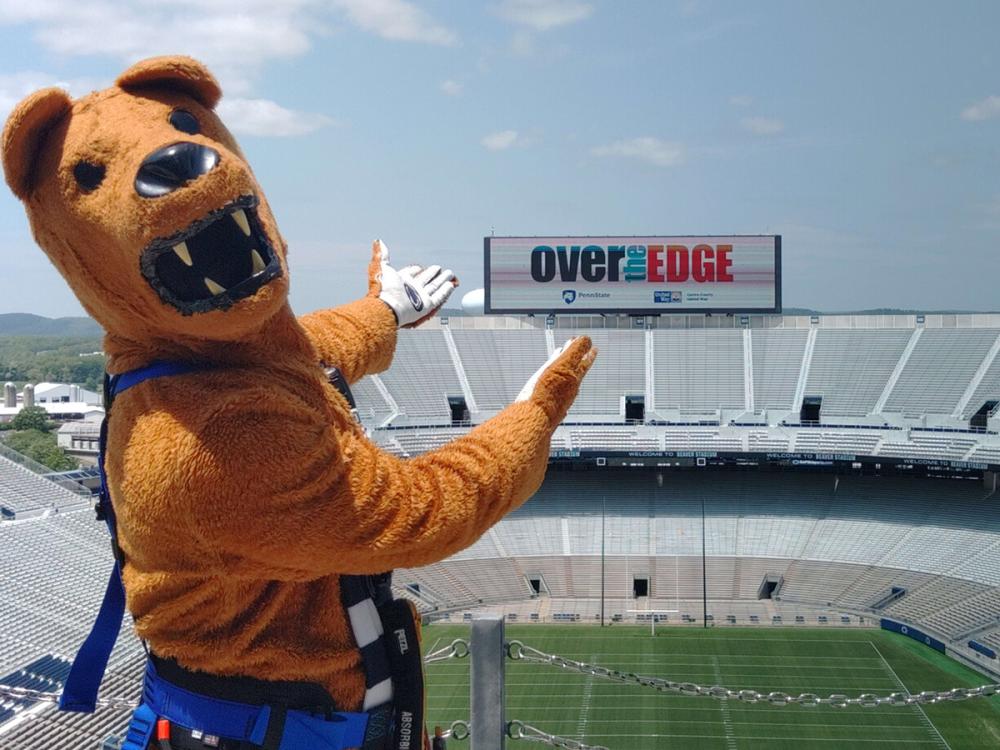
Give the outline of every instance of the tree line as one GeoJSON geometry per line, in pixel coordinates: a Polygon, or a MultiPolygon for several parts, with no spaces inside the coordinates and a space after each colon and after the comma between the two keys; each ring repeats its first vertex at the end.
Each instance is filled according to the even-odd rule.
{"type": "Polygon", "coordinates": [[[20,388],[26,383],[50,382],[71,383],[100,392],[103,380],[105,359],[103,354],[93,354],[102,350],[102,340],[96,337],[11,336],[0,336],[0,378],[3,382],[12,381],[20,388]]]}
{"type": "Polygon", "coordinates": [[[23,407],[10,423],[1,425],[5,434],[2,441],[10,448],[45,466],[54,471],[66,471],[79,468],[79,462],[57,445],[57,438],[54,432],[55,424],[49,420],[45,409],[39,406],[23,407]]]}

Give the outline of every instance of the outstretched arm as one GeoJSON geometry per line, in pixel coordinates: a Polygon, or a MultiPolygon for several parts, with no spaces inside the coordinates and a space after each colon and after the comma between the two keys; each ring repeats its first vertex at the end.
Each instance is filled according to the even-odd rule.
{"type": "Polygon", "coordinates": [[[452,272],[435,265],[425,268],[411,266],[398,271],[389,265],[389,249],[379,240],[375,241],[369,268],[369,294],[360,300],[331,309],[317,311],[301,317],[299,321],[322,362],[339,368],[350,384],[366,375],[383,371],[390,366],[395,347],[397,328],[413,327],[432,317],[448,298],[457,283],[452,272]]]}
{"type": "Polygon", "coordinates": [[[201,440],[213,446],[214,465],[254,465],[245,490],[203,501],[193,497],[190,515],[194,534],[217,550],[219,558],[229,562],[229,574],[305,580],[336,573],[374,573],[400,566],[420,566],[446,557],[470,545],[505,514],[520,505],[538,489],[547,466],[551,433],[563,418],[595,356],[588,338],[577,339],[548,364],[526,397],[465,436],[433,452],[406,462],[386,453],[367,440],[360,430],[330,425],[285,398],[283,410],[241,417],[253,420],[253,431],[213,419],[201,440]],[[250,434],[246,440],[233,439],[241,434],[250,434]],[[276,439],[259,440],[262,434],[276,439]]]}

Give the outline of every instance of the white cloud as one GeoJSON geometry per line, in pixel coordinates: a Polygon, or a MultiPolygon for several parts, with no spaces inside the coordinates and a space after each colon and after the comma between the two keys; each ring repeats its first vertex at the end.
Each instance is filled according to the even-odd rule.
{"type": "Polygon", "coordinates": [[[683,160],[684,148],[680,143],[665,141],[658,138],[648,136],[618,141],[610,144],[596,147],[591,150],[592,155],[603,157],[618,157],[638,159],[657,166],[664,167],[675,166],[683,160]]]}
{"type": "Polygon", "coordinates": [[[706,11],[705,3],[701,0],[685,0],[678,8],[678,14],[684,18],[690,18],[701,14],[706,11]]]}
{"type": "Polygon", "coordinates": [[[961,118],[967,121],[981,121],[1000,117],[1000,96],[991,95],[969,106],[962,111],[961,118]]]}
{"type": "Polygon", "coordinates": [[[492,133],[485,136],[481,139],[481,144],[489,150],[493,151],[504,150],[518,143],[519,135],[517,130],[505,130],[492,133]]]}
{"type": "Polygon", "coordinates": [[[113,3],[102,0],[79,2],[75,0],[36,0],[32,2],[0,0],[0,25],[31,24],[33,37],[44,49],[66,56],[97,56],[110,57],[126,63],[157,54],[189,54],[208,64],[219,77],[225,90],[239,93],[249,89],[250,81],[269,60],[301,56],[311,47],[310,36],[321,27],[310,10],[312,0],[287,0],[283,2],[222,0],[208,4],[185,0],[137,0],[113,3]]]}
{"type": "Polygon", "coordinates": [[[307,134],[335,122],[330,118],[324,115],[287,109],[270,100],[265,99],[229,98],[222,101],[218,108],[220,115],[234,133],[256,136],[288,137],[307,134]]]}
{"type": "Polygon", "coordinates": [[[35,71],[20,71],[20,72],[0,74],[0,122],[4,121],[11,110],[30,93],[45,87],[55,86],[66,89],[72,96],[79,96],[101,85],[100,83],[87,79],[60,80],[51,75],[35,71]]]}
{"type": "Polygon", "coordinates": [[[535,41],[536,34],[526,29],[520,29],[514,33],[511,40],[510,49],[512,54],[519,57],[531,57],[535,55],[537,49],[535,41]]]}
{"type": "Polygon", "coordinates": [[[464,88],[463,84],[451,79],[441,82],[440,87],[441,91],[447,95],[452,96],[457,96],[461,94],[464,88]]]}
{"type": "Polygon", "coordinates": [[[756,116],[754,117],[749,117],[741,119],[741,125],[743,129],[755,135],[765,136],[778,134],[784,131],[785,125],[780,119],[756,116]]]}
{"type": "MultiPolygon", "coordinates": [[[[314,130],[330,122],[325,116],[289,110],[270,100],[249,98],[253,80],[270,61],[301,56],[311,48],[311,36],[323,32],[323,25],[316,15],[320,6],[317,0],[215,0],[210,5],[196,0],[133,0],[126,2],[59,0],[0,0],[0,25],[28,24],[36,41],[46,50],[68,57],[101,56],[119,60],[123,67],[138,59],[157,54],[187,54],[204,61],[219,78],[226,96],[220,110],[234,131],[256,135],[297,135],[314,130]]],[[[51,75],[24,73],[0,78],[0,109],[7,108],[29,91],[56,83],[51,75]]],[[[105,80],[86,87],[71,81],[68,87],[75,96],[111,83],[105,80]]]]}
{"type": "Polygon", "coordinates": [[[355,26],[387,39],[416,41],[438,44],[454,44],[457,39],[452,31],[440,25],[408,0],[214,0],[210,4],[199,0],[21,0],[0,0],[0,26],[23,25],[40,46],[61,56],[97,56],[115,59],[127,64],[148,56],[163,54],[188,54],[206,63],[219,78],[227,94],[247,94],[260,71],[274,60],[300,57],[311,49],[313,38],[327,32],[331,21],[342,15],[355,26]]]}
{"type": "Polygon", "coordinates": [[[344,11],[352,22],[359,27],[383,38],[392,40],[413,41],[447,46],[454,45],[458,39],[457,35],[451,30],[435,22],[427,13],[406,0],[333,0],[335,6],[344,11]]]}
{"type": "Polygon", "coordinates": [[[748,95],[735,95],[730,97],[729,102],[732,106],[741,107],[747,107],[753,104],[753,98],[748,95]]]}
{"type": "Polygon", "coordinates": [[[593,4],[576,0],[504,0],[493,8],[494,12],[502,18],[511,22],[527,26],[539,31],[545,31],[549,29],[582,21],[591,16],[595,10],[593,4]]]}

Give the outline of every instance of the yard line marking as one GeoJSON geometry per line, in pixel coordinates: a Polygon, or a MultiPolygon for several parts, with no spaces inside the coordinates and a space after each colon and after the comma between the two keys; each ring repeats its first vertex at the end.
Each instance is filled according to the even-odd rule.
{"type": "MultiPolygon", "coordinates": [[[[812,712],[818,710],[828,710],[833,715],[853,718],[859,716],[877,716],[884,717],[898,711],[898,707],[870,708],[834,708],[804,707],[794,708],[756,704],[751,707],[731,706],[730,712],[761,714],[788,714],[799,710],[812,712]]],[[[507,707],[511,710],[539,710],[538,699],[566,698],[564,693],[543,695],[533,695],[522,705],[508,700],[507,707]]],[[[710,703],[708,697],[691,697],[691,701],[699,701],[703,706],[692,705],[672,706],[673,710],[689,713],[701,711],[716,714],[718,707],[710,703]]],[[[629,706],[591,705],[590,713],[603,712],[613,712],[617,715],[639,713],[649,710],[649,708],[629,706]]],[[[446,709],[456,705],[453,701],[440,696],[441,706],[431,705],[435,709],[446,709]]],[[[429,706],[433,702],[433,698],[429,698],[429,706]]],[[[738,723],[745,723],[741,718],[738,723]]]]}
{"type": "MultiPolygon", "coordinates": [[[[718,639],[728,642],[737,641],[752,643],[772,643],[779,646],[786,643],[849,643],[855,646],[866,641],[859,638],[734,638],[727,637],[718,639]]],[[[667,630],[667,635],[662,636],[664,642],[677,641],[699,641],[706,642],[704,637],[689,635],[672,635],[667,630]]],[[[573,641],[607,641],[609,636],[597,635],[573,635],[573,641]]],[[[566,641],[566,636],[551,637],[544,634],[538,636],[539,641],[551,641],[559,643],[566,641]]],[[[641,636],[649,638],[648,629],[641,636]]]]}
{"type": "MultiPolygon", "coordinates": [[[[830,656],[822,656],[810,654],[799,655],[782,653],[772,655],[750,654],[726,654],[726,659],[735,658],[772,660],[777,657],[794,660],[808,659],[813,660],[828,660],[840,662],[855,661],[866,661],[878,663],[878,659],[874,657],[830,656]]],[[[666,660],[670,658],[678,658],[687,659],[703,657],[707,659],[711,657],[711,654],[674,653],[648,654],[650,661],[666,660]]],[[[644,654],[634,652],[606,652],[594,654],[594,658],[609,657],[624,657],[641,658],[644,654]]],[[[576,656],[584,656],[586,652],[561,648],[560,655],[569,657],[576,656]]]]}
{"type": "Polygon", "coordinates": [[[580,713],[576,728],[576,735],[581,741],[585,738],[588,720],[588,715],[590,708],[594,684],[594,675],[590,674],[585,678],[582,700],[581,699],[580,713]]]}
{"type": "MultiPolygon", "coordinates": [[[[882,723],[867,725],[861,725],[847,721],[840,723],[788,722],[780,722],[770,721],[756,722],[739,720],[740,726],[752,726],[817,727],[847,729],[855,729],[863,727],[904,729],[923,732],[925,728],[912,723],[902,724],[890,724],[882,723]]],[[[603,719],[589,718],[588,725],[592,726],[599,724],[632,726],[638,724],[667,724],[673,726],[680,724],[704,725],[718,727],[718,722],[714,720],[708,721],[675,718],[667,719],[603,719]]],[[[575,723],[575,719],[545,719],[545,725],[567,725],[575,723]]]]}
{"type": "MultiPolygon", "coordinates": [[[[936,736],[939,741],[939,745],[947,750],[952,750],[943,736],[927,715],[921,704],[914,704],[915,708],[919,711],[923,722],[933,736],[936,736]]],[[[912,694],[899,677],[874,643],[870,641],[868,643],[877,654],[882,661],[888,671],[901,688],[908,694],[912,694]]]]}
{"type": "MultiPolygon", "coordinates": [[[[723,721],[727,750],[737,750],[737,746],[735,741],[733,727],[727,698],[719,701],[723,721]]],[[[722,680],[718,657],[713,655],[712,659],[716,681],[716,685],[722,685],[722,680]]]]}
{"type": "MultiPolygon", "coordinates": [[[[909,747],[916,745],[937,745],[936,740],[896,740],[881,738],[840,738],[818,737],[788,737],[756,736],[748,739],[755,741],[762,740],[799,741],[812,742],[863,743],[879,743],[884,745],[902,745],[909,747]]],[[[630,733],[626,734],[608,734],[592,735],[592,740],[600,740],[604,738],[683,738],[704,740],[705,739],[723,739],[717,735],[664,733],[651,733],[647,734],[630,733]]]]}
{"type": "MultiPolygon", "coordinates": [[[[729,676],[759,676],[764,669],[769,673],[779,671],[792,671],[798,675],[803,669],[834,673],[839,672],[848,672],[852,675],[867,672],[873,672],[885,677],[884,667],[878,666],[869,667],[856,666],[846,666],[842,667],[812,664],[776,665],[736,665],[728,666],[722,664],[723,673],[729,676]]],[[[706,674],[715,671],[702,664],[669,664],[668,667],[681,669],[695,673],[706,674]]]]}
{"type": "MultiPolygon", "coordinates": [[[[804,687],[817,687],[818,683],[814,681],[805,683],[777,682],[732,683],[726,686],[732,690],[758,690],[765,688],[782,692],[786,692],[798,690],[804,687]]],[[[853,682],[851,687],[844,687],[835,685],[820,686],[824,692],[837,693],[856,693],[859,689],[866,690],[892,690],[898,686],[891,683],[876,685],[868,685],[861,688],[853,682]]],[[[623,686],[630,688],[641,688],[644,693],[649,689],[640,685],[616,685],[602,683],[602,687],[608,688],[609,692],[601,692],[601,698],[621,698],[634,701],[637,693],[618,694],[623,686]]],[[[570,687],[580,683],[566,682],[509,682],[507,686],[522,687],[549,686],[570,687]]],[[[694,696],[672,692],[658,691],[663,698],[698,698],[704,701],[704,696],[694,696]]],[[[465,687],[468,682],[434,682],[435,687],[465,687]]]]}

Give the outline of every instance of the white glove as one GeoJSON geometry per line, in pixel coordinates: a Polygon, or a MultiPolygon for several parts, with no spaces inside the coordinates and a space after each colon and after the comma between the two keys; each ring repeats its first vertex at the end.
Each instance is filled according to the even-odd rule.
{"type": "Polygon", "coordinates": [[[515,402],[520,402],[529,400],[532,396],[536,385],[542,375],[571,345],[576,339],[571,337],[560,347],[556,348],[545,363],[532,375],[516,397],[515,402]]]}
{"type": "Polygon", "coordinates": [[[376,247],[380,266],[375,279],[381,284],[378,298],[388,305],[395,314],[399,328],[411,326],[429,317],[444,304],[456,286],[454,273],[450,270],[444,270],[438,265],[433,265],[426,268],[414,265],[398,270],[389,265],[389,250],[381,240],[376,240],[376,247]]]}

